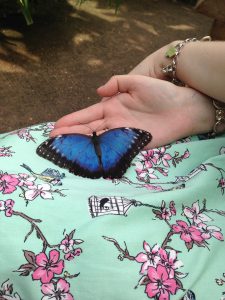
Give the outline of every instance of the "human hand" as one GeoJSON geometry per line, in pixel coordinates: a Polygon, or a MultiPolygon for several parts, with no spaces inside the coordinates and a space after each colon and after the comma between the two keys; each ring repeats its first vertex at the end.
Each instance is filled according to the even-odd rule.
{"type": "Polygon", "coordinates": [[[98,103],[89,107],[63,117],[55,123],[55,128],[51,133],[51,137],[61,134],[70,133],[78,133],[89,134],[95,131],[99,132],[103,130],[119,127],[133,127],[143,129],[150,132],[153,137],[152,141],[146,148],[152,148],[161,146],[190,135],[209,132],[212,128],[215,121],[215,113],[210,99],[204,95],[190,88],[180,87],[166,81],[138,75],[122,75],[112,77],[106,84],[97,90],[98,94],[103,97],[112,97],[109,99],[98,103]]]}
{"type": "Polygon", "coordinates": [[[154,78],[163,79],[168,79],[166,75],[162,72],[162,68],[166,66],[171,63],[171,59],[166,58],[165,54],[169,48],[178,44],[181,41],[174,41],[170,43],[155,51],[149,55],[144,59],[128,73],[131,75],[142,75],[149,76],[154,78]]]}

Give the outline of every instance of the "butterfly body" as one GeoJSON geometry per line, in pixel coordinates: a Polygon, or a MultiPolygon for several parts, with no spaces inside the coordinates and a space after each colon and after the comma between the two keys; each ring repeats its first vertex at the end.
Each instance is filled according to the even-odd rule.
{"type": "Polygon", "coordinates": [[[37,149],[37,154],[51,161],[61,167],[68,169],[70,172],[83,177],[96,178],[121,178],[129,166],[132,160],[144,146],[148,144],[152,138],[150,133],[139,129],[122,127],[109,130],[98,136],[95,131],[91,136],[80,134],[67,134],[50,139],[41,144],[37,149]]]}

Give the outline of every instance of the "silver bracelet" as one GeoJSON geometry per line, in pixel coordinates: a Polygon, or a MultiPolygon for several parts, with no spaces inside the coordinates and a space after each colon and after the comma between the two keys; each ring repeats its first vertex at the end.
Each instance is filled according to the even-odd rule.
{"type": "MultiPolygon", "coordinates": [[[[172,59],[172,60],[171,64],[168,65],[163,68],[162,67],[162,72],[172,78],[171,81],[173,83],[180,86],[184,86],[185,84],[178,79],[176,75],[177,63],[177,59],[180,53],[182,48],[188,43],[190,42],[194,42],[199,41],[195,38],[188,38],[183,41],[179,43],[175,46],[171,46],[167,51],[165,54],[166,57],[172,59]]],[[[210,36],[206,36],[202,38],[201,41],[211,41],[211,37],[210,36]]]]}
{"type": "Polygon", "coordinates": [[[211,132],[210,136],[215,136],[219,134],[225,133],[225,103],[219,102],[221,101],[213,100],[213,105],[215,109],[215,120],[216,118],[215,125],[214,123],[212,134],[211,132]]]}

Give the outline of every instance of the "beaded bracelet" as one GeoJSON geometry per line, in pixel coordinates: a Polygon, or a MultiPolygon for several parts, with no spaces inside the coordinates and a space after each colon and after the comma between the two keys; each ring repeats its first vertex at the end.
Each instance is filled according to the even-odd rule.
{"type": "MultiPolygon", "coordinates": [[[[167,51],[165,54],[166,57],[172,59],[172,60],[171,64],[168,65],[163,68],[162,67],[162,72],[167,75],[171,77],[172,77],[171,82],[179,86],[184,86],[185,84],[176,77],[177,61],[177,59],[180,53],[182,48],[188,43],[190,42],[194,42],[198,41],[196,38],[188,38],[174,46],[171,46],[167,51]]],[[[204,36],[200,41],[211,41],[211,37],[209,36],[204,36]]]]}

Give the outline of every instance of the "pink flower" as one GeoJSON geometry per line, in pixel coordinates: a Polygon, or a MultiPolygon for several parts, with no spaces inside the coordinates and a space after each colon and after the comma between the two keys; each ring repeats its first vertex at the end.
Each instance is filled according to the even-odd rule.
{"type": "Polygon", "coordinates": [[[12,199],[9,199],[5,201],[5,213],[6,217],[11,217],[13,213],[13,207],[15,203],[12,199]]]}
{"type": "Polygon", "coordinates": [[[14,205],[15,202],[13,200],[9,199],[4,201],[2,200],[0,200],[0,211],[4,211],[5,212],[5,216],[7,217],[11,217],[13,213],[13,209],[12,209],[14,205]]]}
{"type": "Polygon", "coordinates": [[[170,201],[169,205],[170,211],[172,215],[176,215],[176,212],[175,203],[172,199],[172,201],[170,201]]]}
{"type": "Polygon", "coordinates": [[[152,168],[145,168],[141,162],[137,162],[136,164],[136,168],[135,170],[139,179],[143,181],[146,181],[152,179],[158,179],[158,177],[154,174],[155,170],[152,168]]]}
{"type": "Polygon", "coordinates": [[[188,149],[184,152],[184,153],[182,157],[183,158],[185,159],[190,157],[190,153],[188,149]]]}
{"type": "Polygon", "coordinates": [[[156,155],[157,164],[164,163],[162,164],[166,167],[169,167],[168,161],[172,159],[172,156],[170,154],[166,153],[165,154],[166,149],[165,147],[161,147],[157,152],[156,155]]]}
{"type": "Polygon", "coordinates": [[[18,186],[19,180],[17,178],[11,175],[4,173],[6,174],[0,174],[0,192],[1,190],[3,194],[9,194],[15,191],[16,189],[17,184],[18,186]]]}
{"type": "Polygon", "coordinates": [[[144,164],[146,168],[152,168],[154,164],[155,165],[157,162],[157,160],[155,156],[156,151],[153,148],[152,150],[142,151],[141,154],[144,158],[144,164]]]}
{"type": "Polygon", "coordinates": [[[199,229],[200,227],[200,231],[201,229],[203,239],[210,239],[212,236],[219,240],[223,241],[224,240],[223,235],[221,232],[221,229],[219,227],[215,226],[212,225],[208,226],[207,225],[203,223],[199,223],[198,226],[199,229]]]}
{"type": "Polygon", "coordinates": [[[153,213],[155,213],[155,216],[160,219],[163,220],[167,220],[167,221],[171,219],[172,214],[170,209],[168,208],[166,208],[166,204],[164,200],[162,200],[161,207],[161,209],[159,210],[153,209],[153,213]]]}
{"type": "Polygon", "coordinates": [[[74,240],[69,238],[69,237],[67,234],[64,239],[61,241],[60,246],[59,248],[65,253],[67,253],[73,250],[74,240]]]}
{"type": "Polygon", "coordinates": [[[135,258],[135,260],[139,263],[143,263],[143,264],[140,271],[141,274],[146,274],[147,271],[150,265],[155,266],[159,263],[160,259],[159,252],[159,245],[155,245],[151,248],[149,244],[145,241],[144,240],[143,247],[146,253],[140,252],[135,258]]]}
{"type": "Polygon", "coordinates": [[[166,207],[165,201],[162,201],[161,208],[161,218],[165,220],[170,220],[172,214],[171,213],[169,209],[167,208],[166,207]]]}
{"type": "Polygon", "coordinates": [[[178,220],[176,221],[177,225],[172,225],[172,228],[175,233],[180,233],[180,238],[185,241],[186,245],[187,247],[188,245],[188,249],[192,248],[192,244],[194,243],[198,244],[203,242],[203,239],[201,235],[201,231],[195,226],[192,225],[190,226],[185,222],[181,220],[178,220]],[[192,243],[189,245],[187,244],[192,243]]]}
{"type": "Polygon", "coordinates": [[[31,134],[30,135],[29,128],[23,128],[17,131],[16,132],[16,133],[20,139],[25,139],[28,143],[30,140],[35,141],[31,134]]]}
{"type": "Polygon", "coordinates": [[[19,183],[18,186],[29,186],[34,185],[34,182],[36,178],[27,174],[23,173],[19,173],[19,176],[17,178],[19,179],[19,183]]]}
{"type": "Polygon", "coordinates": [[[13,152],[14,154],[15,152],[11,150],[10,151],[11,146],[7,147],[0,147],[0,157],[11,157],[13,152]]]}
{"type": "Polygon", "coordinates": [[[54,129],[54,123],[49,122],[47,123],[46,123],[44,127],[47,129],[52,130],[54,129]]]}
{"type": "Polygon", "coordinates": [[[66,300],[74,300],[74,299],[71,293],[69,293],[70,285],[67,281],[61,278],[56,282],[58,283],[47,283],[42,285],[41,290],[42,292],[45,296],[42,297],[42,300],[61,300],[59,299],[66,300]]]}
{"type": "Polygon", "coordinates": [[[170,278],[168,269],[165,266],[159,265],[156,268],[152,266],[149,267],[148,270],[147,274],[150,282],[146,285],[146,287],[145,291],[149,298],[154,298],[160,300],[169,300],[170,298],[170,294],[175,295],[179,287],[175,279],[174,278],[170,278]]]}
{"type": "Polygon", "coordinates": [[[193,223],[195,223],[197,224],[201,222],[207,222],[212,220],[211,218],[204,214],[200,212],[199,203],[198,201],[197,201],[193,203],[191,208],[189,207],[185,207],[183,211],[184,215],[188,217],[189,219],[193,219],[193,223]]]}
{"type": "Polygon", "coordinates": [[[175,270],[183,266],[183,263],[179,260],[177,260],[177,252],[174,250],[173,249],[167,252],[166,250],[161,248],[159,251],[159,254],[161,259],[161,263],[169,270],[170,270],[170,274],[172,274],[173,276],[171,277],[174,277],[174,269],[175,270]]]}
{"type": "Polygon", "coordinates": [[[32,185],[28,186],[28,190],[26,191],[25,192],[25,199],[32,201],[33,200],[38,196],[40,195],[43,199],[51,199],[53,198],[51,192],[51,186],[48,184],[40,184],[38,185],[32,185]]]}
{"type": "Polygon", "coordinates": [[[51,250],[49,253],[49,260],[46,255],[46,254],[42,252],[36,256],[36,263],[39,267],[33,271],[32,278],[35,280],[41,280],[42,283],[49,283],[53,278],[55,273],[57,275],[61,274],[64,268],[64,262],[63,260],[59,260],[59,252],[56,250],[51,250]]]}
{"type": "Polygon", "coordinates": [[[220,178],[222,179],[219,179],[218,183],[218,187],[225,188],[225,179],[224,178],[220,178]]]}
{"type": "Polygon", "coordinates": [[[71,251],[67,253],[66,253],[64,258],[69,261],[74,259],[75,256],[79,256],[82,252],[82,249],[81,248],[77,248],[75,249],[74,249],[71,251]]]}

